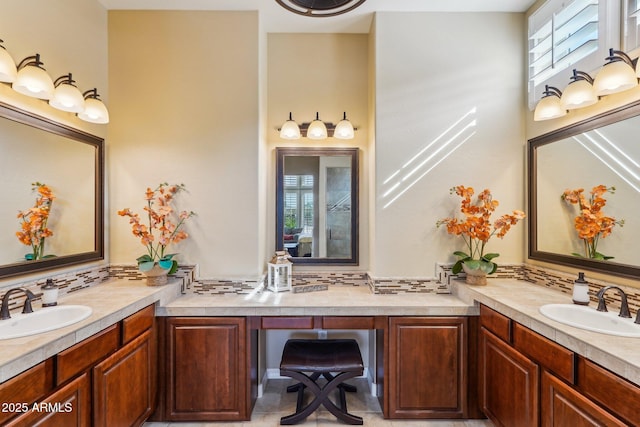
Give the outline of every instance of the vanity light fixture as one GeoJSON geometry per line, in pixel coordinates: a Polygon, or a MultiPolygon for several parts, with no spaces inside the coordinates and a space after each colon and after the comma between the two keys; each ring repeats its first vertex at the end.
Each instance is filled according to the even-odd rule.
{"type": "Polygon", "coordinates": [[[343,118],[336,126],[331,122],[324,122],[318,118],[320,113],[316,112],[316,118],[311,122],[305,122],[299,125],[292,119],[292,114],[289,112],[289,119],[278,129],[280,137],[287,140],[295,140],[304,137],[315,140],[321,140],[329,137],[333,137],[337,139],[353,139],[356,130],[346,116],[346,112],[343,113],[343,118]]]}
{"type": "Polygon", "coordinates": [[[4,41],[0,38],[0,82],[12,83],[16,79],[17,73],[17,69],[15,63],[13,59],[6,49],[1,43],[4,41]]]}
{"type": "Polygon", "coordinates": [[[54,81],[54,86],[55,88],[53,96],[49,101],[49,104],[55,108],[63,111],[79,113],[84,111],[85,107],[85,103],[84,96],[76,86],[71,73],[61,76],[54,81]]]}
{"type": "Polygon", "coordinates": [[[300,128],[298,124],[292,119],[292,112],[289,113],[289,118],[282,126],[280,130],[280,138],[288,140],[295,140],[300,139],[301,135],[300,128]]]}
{"type": "Polygon", "coordinates": [[[603,67],[596,76],[593,85],[595,89],[596,95],[601,96],[620,92],[631,89],[638,85],[638,80],[633,62],[628,55],[623,52],[618,50],[610,49],[609,54],[603,67]]]}
{"type": "Polygon", "coordinates": [[[85,121],[93,123],[104,124],[109,122],[109,114],[107,109],[103,102],[99,98],[96,87],[83,93],[83,95],[85,102],[85,106],[84,111],[78,113],[79,118],[85,121]]]}
{"type": "Polygon", "coordinates": [[[316,117],[308,126],[306,134],[307,138],[314,140],[319,140],[326,139],[328,136],[327,127],[324,122],[319,119],[319,114],[317,111],[316,117]]]}
{"type": "Polygon", "coordinates": [[[598,101],[598,97],[593,86],[594,79],[587,73],[574,69],[573,74],[570,78],[571,81],[561,95],[561,102],[565,109],[570,110],[586,107],[594,104],[598,101]]]}
{"type": "Polygon", "coordinates": [[[343,113],[343,119],[339,122],[337,124],[334,131],[333,136],[338,139],[354,139],[354,128],[350,121],[346,118],[346,112],[343,113]]]}
{"type": "Polygon", "coordinates": [[[562,92],[556,87],[545,85],[545,91],[543,92],[543,96],[538,103],[535,109],[534,116],[534,121],[542,121],[557,118],[566,115],[567,111],[561,102],[562,92]]]}
{"type": "Polygon", "coordinates": [[[41,99],[50,99],[53,95],[54,89],[54,85],[51,78],[43,67],[43,62],[39,60],[41,55],[37,54],[25,58],[20,62],[17,68],[18,72],[15,80],[12,84],[12,88],[16,91],[25,95],[41,99]]]}

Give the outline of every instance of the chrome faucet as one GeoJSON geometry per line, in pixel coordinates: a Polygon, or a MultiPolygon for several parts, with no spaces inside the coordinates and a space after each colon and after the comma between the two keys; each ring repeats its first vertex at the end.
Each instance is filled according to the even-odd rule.
{"type": "Polygon", "coordinates": [[[11,318],[8,306],[9,304],[9,296],[14,293],[21,292],[25,293],[26,297],[24,304],[22,313],[32,313],[33,311],[31,301],[38,297],[29,290],[25,288],[12,288],[6,292],[2,298],[2,301],[0,309],[0,320],[5,320],[11,318]]]}
{"type": "Polygon", "coordinates": [[[597,311],[606,312],[608,311],[606,305],[604,297],[605,292],[610,289],[616,289],[620,295],[621,299],[621,306],[619,316],[625,318],[631,318],[631,316],[626,295],[622,289],[616,286],[606,286],[597,293],[598,303],[597,311]]]}

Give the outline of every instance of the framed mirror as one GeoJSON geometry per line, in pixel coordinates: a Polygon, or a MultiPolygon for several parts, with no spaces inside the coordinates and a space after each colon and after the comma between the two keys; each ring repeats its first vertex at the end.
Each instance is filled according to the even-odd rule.
{"type": "Polygon", "coordinates": [[[640,276],[640,259],[635,253],[636,239],[640,234],[640,220],[637,213],[640,209],[640,146],[637,135],[640,124],[640,101],[628,105],[530,140],[528,144],[529,240],[529,258],[582,268],[616,275],[636,278],[640,276]],[[573,196],[561,197],[567,190],[574,191],[573,196]],[[586,202],[580,210],[580,194],[586,202]]]}
{"type": "Polygon", "coordinates": [[[327,264],[358,265],[358,148],[276,148],[276,250],[288,249],[294,263],[305,264],[327,264]]]}
{"type": "Polygon", "coordinates": [[[0,220],[2,224],[0,236],[0,278],[104,259],[103,227],[103,180],[104,168],[103,139],[0,102],[0,175],[2,199],[0,206],[0,220]],[[28,231],[30,238],[19,238],[17,233],[38,228],[43,220],[27,216],[27,226],[20,213],[28,212],[37,208],[38,198],[37,183],[44,184],[54,198],[45,217],[46,228],[52,233],[43,240],[43,250],[36,256],[32,243],[36,232],[28,231]]]}

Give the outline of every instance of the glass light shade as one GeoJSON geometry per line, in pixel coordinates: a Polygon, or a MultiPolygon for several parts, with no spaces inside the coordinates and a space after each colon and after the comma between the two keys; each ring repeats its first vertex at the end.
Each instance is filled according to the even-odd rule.
{"type": "Polygon", "coordinates": [[[338,123],[335,128],[333,136],[338,139],[354,139],[354,130],[353,126],[349,120],[345,118],[338,123]]]}
{"type": "Polygon", "coordinates": [[[63,83],[57,86],[54,91],[53,97],[49,100],[49,104],[55,108],[64,111],[79,113],[85,111],[85,101],[83,96],[79,89],[71,84],[63,83]]]}
{"type": "Polygon", "coordinates": [[[540,121],[552,119],[556,118],[561,117],[567,114],[566,110],[562,104],[559,97],[554,95],[549,95],[551,96],[546,96],[539,100],[534,113],[534,121],[540,121]]]}
{"type": "Polygon", "coordinates": [[[54,85],[52,79],[45,70],[34,65],[26,65],[17,72],[16,78],[11,87],[16,91],[25,95],[41,99],[49,99],[53,96],[54,90],[54,85]]]}
{"type": "Polygon", "coordinates": [[[314,140],[319,140],[326,139],[328,134],[327,133],[327,129],[324,123],[316,117],[316,120],[312,121],[309,126],[307,130],[307,138],[314,140]]]}
{"type": "Polygon", "coordinates": [[[8,52],[4,48],[0,46],[0,82],[5,82],[10,83],[14,82],[17,76],[17,72],[16,65],[13,59],[8,52]]]}
{"type": "Polygon", "coordinates": [[[78,117],[83,120],[88,122],[100,124],[104,124],[109,122],[109,116],[108,111],[106,107],[102,101],[98,99],[89,97],[85,99],[85,108],[83,112],[78,113],[78,117]]]}
{"type": "Polygon", "coordinates": [[[595,92],[593,85],[586,80],[577,80],[570,83],[565,89],[561,97],[561,102],[565,109],[571,110],[586,107],[594,104],[599,100],[595,92]]]}
{"type": "Polygon", "coordinates": [[[301,135],[299,126],[295,121],[291,120],[287,120],[282,126],[280,132],[280,138],[288,140],[295,140],[300,139],[301,135]]]}
{"type": "Polygon", "coordinates": [[[623,61],[616,61],[605,64],[603,67],[595,77],[593,85],[597,96],[607,95],[620,92],[634,88],[638,83],[635,70],[630,65],[623,61]]]}

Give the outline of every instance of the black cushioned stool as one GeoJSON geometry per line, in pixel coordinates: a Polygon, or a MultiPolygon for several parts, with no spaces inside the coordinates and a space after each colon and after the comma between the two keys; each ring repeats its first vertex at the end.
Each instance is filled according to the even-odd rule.
{"type": "Polygon", "coordinates": [[[284,346],[280,368],[280,374],[300,381],[300,383],[288,387],[287,391],[298,391],[296,413],[281,418],[280,425],[287,425],[295,424],[305,419],[322,404],[335,416],[346,423],[354,425],[363,425],[363,418],[348,413],[346,404],[345,391],[356,391],[355,387],[342,382],[349,379],[363,374],[363,364],[360,350],[356,341],[351,339],[312,340],[303,339],[289,339],[284,346]],[[306,387],[316,396],[309,404],[303,407],[303,396],[306,387]],[[339,390],[340,405],[339,407],[329,399],[329,394],[337,389],[339,390]],[[322,387],[316,382],[321,375],[329,381],[322,387]]]}

